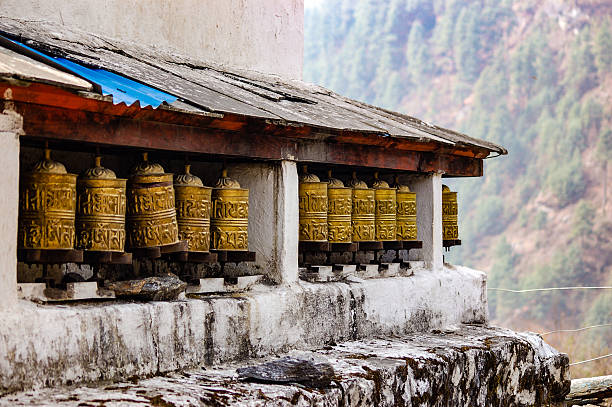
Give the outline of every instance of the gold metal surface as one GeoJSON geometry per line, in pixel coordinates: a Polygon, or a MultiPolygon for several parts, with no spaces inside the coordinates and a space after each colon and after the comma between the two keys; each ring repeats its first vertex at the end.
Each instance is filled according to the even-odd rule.
{"type": "Polygon", "coordinates": [[[299,188],[299,240],[313,242],[326,242],[328,238],[328,226],[327,222],[328,208],[328,194],[327,184],[320,181],[316,175],[308,173],[305,165],[303,173],[300,177],[299,188]]]}
{"type": "Polygon", "coordinates": [[[200,178],[190,173],[190,165],[185,165],[185,173],[176,176],[174,182],[179,239],[188,241],[188,250],[195,252],[208,252],[210,248],[210,230],[211,196],[212,188],[208,187],[204,187],[200,178]]]}
{"type": "Polygon", "coordinates": [[[239,251],[244,251],[248,250],[248,221],[249,193],[248,189],[243,189],[237,181],[227,177],[227,170],[224,169],[220,178],[212,191],[211,238],[211,248],[216,250],[239,251]]]}
{"type": "Polygon", "coordinates": [[[396,176],[395,189],[396,187],[396,208],[397,217],[396,224],[396,235],[398,241],[408,241],[417,239],[417,210],[416,193],[410,191],[409,187],[399,183],[396,176]]]}
{"type": "Polygon", "coordinates": [[[352,211],[351,215],[352,233],[352,240],[355,242],[366,242],[375,241],[375,191],[369,188],[365,182],[358,180],[355,172],[353,172],[353,177],[349,184],[352,189],[352,211]]]}
{"type": "Polygon", "coordinates": [[[459,238],[458,227],[458,217],[457,194],[456,192],[452,192],[448,186],[443,185],[442,192],[442,216],[443,238],[445,240],[453,240],[459,238]]]}
{"type": "Polygon", "coordinates": [[[126,204],[126,179],[117,179],[113,171],[101,166],[101,159],[98,155],[95,159],[95,166],[85,171],[77,180],[77,204],[76,227],[76,247],[82,250],[124,252],[126,235],[125,226],[126,204]]]}
{"type": "Polygon", "coordinates": [[[44,159],[35,165],[32,171],[23,175],[20,182],[19,209],[18,248],[41,249],[70,249],[74,248],[75,232],[76,188],[76,175],[67,173],[64,165],[51,159],[50,150],[46,147],[44,159]]]}
{"type": "Polygon", "coordinates": [[[128,180],[127,195],[127,231],[128,245],[133,248],[139,248],[159,246],[173,244],[179,242],[175,205],[175,197],[172,178],[172,174],[164,172],[163,168],[158,164],[150,163],[146,153],[143,153],[143,162],[134,167],[128,180]]]}
{"type": "Polygon", "coordinates": [[[352,239],[351,213],[352,211],[352,188],[344,186],[342,181],[331,176],[331,171],[329,171],[327,183],[328,205],[328,213],[327,217],[328,231],[328,241],[332,243],[351,243],[352,239]]]}
{"type": "Polygon", "coordinates": [[[375,237],[376,241],[392,241],[396,240],[396,189],[389,187],[387,182],[378,178],[378,171],[374,175],[375,179],[373,183],[373,187],[375,191],[375,237]]]}

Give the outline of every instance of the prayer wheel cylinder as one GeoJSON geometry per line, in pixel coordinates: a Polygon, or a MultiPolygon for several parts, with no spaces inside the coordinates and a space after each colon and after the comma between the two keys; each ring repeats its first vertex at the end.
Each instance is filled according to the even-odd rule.
{"type": "Polygon", "coordinates": [[[352,211],[351,215],[352,231],[352,240],[355,242],[370,242],[376,240],[375,229],[375,191],[369,188],[365,182],[358,180],[354,171],[352,180],[349,182],[349,186],[352,187],[352,211]]]}
{"type": "Polygon", "coordinates": [[[227,170],[223,169],[222,177],[218,180],[212,192],[211,237],[211,249],[230,251],[244,251],[248,250],[248,221],[249,193],[248,189],[243,189],[237,181],[227,177],[227,170]]]}
{"type": "Polygon", "coordinates": [[[395,188],[391,188],[386,181],[378,179],[378,173],[375,173],[375,179],[373,186],[375,193],[375,235],[376,241],[396,241],[396,192],[395,188]]]}
{"type": "Polygon", "coordinates": [[[328,213],[328,192],[327,183],[321,182],[319,178],[313,174],[309,174],[304,166],[304,172],[300,178],[299,183],[299,241],[316,242],[326,242],[328,238],[328,225],[327,221],[328,213]]]}
{"type": "Polygon", "coordinates": [[[331,171],[329,171],[327,184],[328,206],[327,224],[328,226],[328,241],[332,243],[351,243],[352,239],[351,212],[352,212],[352,188],[344,186],[341,180],[331,177],[331,171]]]}
{"type": "Polygon", "coordinates": [[[454,240],[459,238],[458,227],[458,217],[457,194],[456,192],[452,192],[448,186],[443,185],[442,190],[442,218],[443,240],[454,240]]]}
{"type": "Polygon", "coordinates": [[[179,233],[179,239],[188,241],[188,250],[194,252],[208,252],[210,248],[210,228],[211,196],[212,188],[204,186],[200,178],[190,173],[190,165],[185,165],[185,174],[176,175],[174,183],[177,218],[179,233]]]}
{"type": "Polygon", "coordinates": [[[143,162],[134,167],[128,180],[127,193],[127,231],[128,245],[133,248],[142,248],[168,245],[178,243],[178,226],[176,218],[175,199],[173,184],[173,174],[165,173],[162,166],[148,161],[148,155],[143,153],[143,162]]]}
{"type": "Polygon", "coordinates": [[[75,238],[76,188],[77,175],[67,173],[64,165],[51,159],[50,150],[45,148],[44,159],[36,163],[32,171],[25,174],[21,177],[19,201],[18,247],[30,249],[73,249],[75,238]]]}
{"type": "Polygon", "coordinates": [[[408,186],[399,184],[396,179],[396,210],[397,217],[396,224],[396,235],[398,241],[408,241],[417,239],[417,212],[416,193],[410,191],[408,186]]]}
{"type": "Polygon", "coordinates": [[[126,237],[125,223],[126,209],[126,179],[117,179],[115,173],[111,170],[101,166],[101,159],[98,155],[95,159],[95,166],[83,172],[77,181],[76,248],[91,251],[124,252],[126,237]]]}

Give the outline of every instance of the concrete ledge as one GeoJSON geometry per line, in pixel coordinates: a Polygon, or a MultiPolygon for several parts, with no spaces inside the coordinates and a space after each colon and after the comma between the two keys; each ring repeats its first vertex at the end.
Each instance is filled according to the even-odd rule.
{"type": "MultiPolygon", "coordinates": [[[[15,406],[50,406],[119,405],[127,407],[144,405],[179,406],[213,405],[218,406],[421,406],[560,406],[570,387],[568,357],[554,350],[534,334],[518,334],[505,329],[464,326],[455,331],[435,334],[414,334],[392,339],[380,339],[346,342],[312,352],[292,352],[291,356],[329,363],[334,367],[336,380],[330,388],[316,389],[289,384],[264,384],[241,382],[236,379],[236,367],[245,367],[245,363],[205,369],[196,369],[143,380],[96,387],[80,387],[69,389],[53,389],[10,395],[0,399],[0,405],[15,406]]],[[[263,362],[259,360],[248,362],[252,364],[263,362]]]]}
{"type": "Polygon", "coordinates": [[[299,284],[279,287],[255,286],[250,293],[208,297],[175,302],[82,304],[78,305],[37,305],[23,300],[11,312],[0,313],[0,372],[0,389],[7,391],[36,387],[117,379],[161,373],[204,364],[208,365],[233,361],[366,337],[441,329],[462,323],[487,323],[485,273],[461,267],[447,267],[438,271],[419,269],[410,277],[368,280],[358,283],[299,284]]]}

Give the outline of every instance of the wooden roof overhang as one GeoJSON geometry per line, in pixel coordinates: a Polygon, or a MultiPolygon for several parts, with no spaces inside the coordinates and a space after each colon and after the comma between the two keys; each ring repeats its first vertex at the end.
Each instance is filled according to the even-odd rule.
{"type": "Polygon", "coordinates": [[[272,120],[229,113],[192,112],[164,104],[156,109],[149,107],[141,108],[138,103],[128,106],[124,104],[113,104],[112,98],[91,92],[66,88],[51,84],[1,79],[0,93],[23,118],[24,134],[21,141],[27,143],[42,139],[48,139],[72,145],[85,143],[113,148],[131,148],[169,151],[192,154],[215,155],[231,158],[270,160],[284,160],[420,172],[439,172],[447,176],[483,176],[483,159],[490,154],[489,150],[472,146],[465,147],[445,144],[430,140],[418,141],[376,133],[340,130],[293,123],[283,123],[272,120]]]}

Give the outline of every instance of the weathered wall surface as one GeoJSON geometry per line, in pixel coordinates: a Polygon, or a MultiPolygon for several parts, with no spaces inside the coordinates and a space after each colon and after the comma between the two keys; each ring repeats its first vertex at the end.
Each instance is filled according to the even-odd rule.
{"type": "Polygon", "coordinates": [[[0,5],[0,15],[32,20],[46,20],[115,38],[174,49],[192,57],[224,65],[274,74],[301,80],[303,60],[303,0],[138,0],[105,0],[103,8],[98,0],[1,0],[0,5]]]}
{"type": "MultiPolygon", "coordinates": [[[[1,157],[0,185],[1,189],[0,198],[0,311],[16,304],[17,300],[16,270],[17,266],[16,256],[17,234],[18,208],[19,142],[18,136],[22,133],[22,118],[9,108],[0,113],[0,145],[1,157]]],[[[0,103],[0,111],[5,109],[0,103]]],[[[11,95],[4,95],[9,100],[11,95]]]]}
{"type": "Polygon", "coordinates": [[[24,301],[20,302],[18,312],[0,312],[0,366],[0,388],[5,390],[122,378],[166,372],[192,366],[225,362],[360,338],[448,328],[461,323],[487,323],[485,280],[484,273],[460,267],[436,271],[418,270],[410,277],[365,280],[361,283],[298,284],[281,287],[258,286],[250,293],[228,297],[206,297],[173,302],[121,303],[63,306],[40,306],[24,301]]]}
{"type": "Polygon", "coordinates": [[[503,329],[464,326],[457,330],[440,334],[415,334],[401,337],[342,343],[312,352],[292,352],[291,357],[330,363],[334,368],[336,381],[328,388],[316,389],[305,386],[238,382],[235,377],[236,365],[228,365],[206,370],[200,369],[132,382],[120,383],[108,386],[45,390],[26,394],[20,393],[0,398],[0,405],[15,406],[48,406],[117,405],[129,407],[145,405],[200,406],[282,406],[286,405],[309,406],[470,406],[474,407],[497,406],[560,406],[570,387],[568,357],[554,350],[534,334],[519,334],[503,329]]]}

